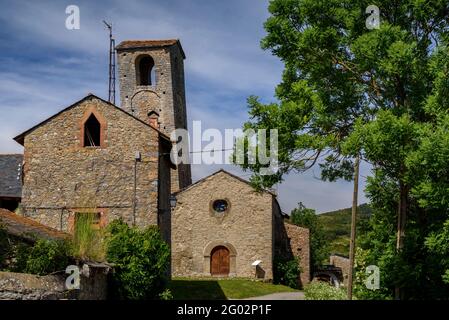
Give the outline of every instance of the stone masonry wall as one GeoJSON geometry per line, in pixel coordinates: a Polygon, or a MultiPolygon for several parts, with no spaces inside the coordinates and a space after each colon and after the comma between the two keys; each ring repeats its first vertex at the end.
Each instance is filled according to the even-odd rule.
{"type": "Polygon", "coordinates": [[[310,246],[309,229],[300,227],[289,223],[284,223],[288,238],[289,238],[290,247],[292,252],[295,257],[299,257],[300,261],[301,272],[300,276],[301,280],[301,285],[307,285],[310,281],[310,246]]]}
{"type": "Polygon", "coordinates": [[[255,278],[255,267],[251,265],[255,260],[261,260],[261,267],[265,273],[265,279],[272,279],[272,195],[268,193],[256,193],[251,186],[224,172],[220,172],[211,176],[182,192],[177,194],[177,205],[172,214],[172,276],[210,276],[210,254],[213,248],[220,245],[226,246],[231,253],[230,270],[230,276],[255,278]],[[230,205],[228,212],[222,214],[216,214],[211,208],[212,202],[218,199],[226,199],[230,205]]]}
{"type": "Polygon", "coordinates": [[[106,300],[108,297],[108,274],[110,270],[109,266],[99,265],[85,264],[83,269],[80,265],[80,289],[67,290],[64,285],[69,274],[61,273],[53,275],[40,276],[31,274],[6,272],[0,272],[0,300],[59,300],[63,299],[80,300],[106,300]]]}
{"type": "MultiPolygon", "coordinates": [[[[120,88],[120,95],[121,107],[131,113],[145,122],[149,122],[148,113],[154,110],[159,116],[160,130],[170,136],[173,130],[177,128],[187,129],[187,120],[184,75],[183,56],[177,44],[167,47],[126,48],[118,50],[118,65],[120,88]],[[148,55],[153,58],[155,65],[155,84],[146,86],[139,86],[137,80],[136,60],[143,55],[148,55]]],[[[177,191],[191,184],[191,172],[190,165],[184,164],[179,166],[178,170],[172,172],[172,192],[177,191]]]]}
{"type": "Polygon", "coordinates": [[[136,222],[139,227],[157,223],[157,207],[159,140],[157,131],[138,121],[117,108],[91,96],[74,107],[63,112],[25,136],[25,156],[23,198],[22,203],[25,211],[25,215],[53,228],[69,231],[74,212],[86,207],[101,209],[103,224],[120,217],[129,223],[133,222],[134,180],[134,160],[136,150],[142,153],[142,162],[137,162],[136,199],[136,222]],[[82,147],[81,121],[93,111],[102,121],[104,139],[102,147],[82,147]]]}
{"type": "Polygon", "coordinates": [[[291,260],[294,257],[298,257],[300,261],[300,266],[301,270],[300,277],[298,280],[301,287],[310,282],[310,248],[309,229],[301,227],[288,223],[281,213],[278,204],[274,202],[273,207],[275,208],[274,212],[275,246],[275,257],[278,258],[291,260]]]}
{"type": "Polygon", "coordinates": [[[337,255],[331,255],[330,258],[330,265],[332,265],[341,269],[343,278],[343,282],[345,286],[347,286],[349,273],[349,269],[350,265],[349,263],[349,259],[350,258],[337,255]]]}

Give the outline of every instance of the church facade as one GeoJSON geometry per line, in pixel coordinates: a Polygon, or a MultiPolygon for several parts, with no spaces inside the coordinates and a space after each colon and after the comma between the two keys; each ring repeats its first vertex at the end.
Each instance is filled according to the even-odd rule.
{"type": "Polygon", "coordinates": [[[303,284],[309,282],[309,230],[286,223],[286,215],[282,213],[275,195],[267,191],[257,192],[244,180],[222,170],[192,184],[190,164],[173,165],[169,155],[173,143],[169,136],[173,129],[187,129],[187,120],[184,77],[184,53],[179,40],[152,40],[148,41],[125,41],[117,46],[120,92],[120,108],[91,94],[16,137],[16,141],[24,146],[23,168],[22,211],[25,216],[58,230],[72,232],[77,218],[86,214],[93,215],[93,221],[100,229],[115,219],[121,218],[131,225],[142,227],[158,224],[172,251],[172,276],[210,276],[273,279],[274,261],[278,258],[300,257],[303,284]],[[177,200],[176,207],[170,208],[170,199],[173,195],[177,200]]]}

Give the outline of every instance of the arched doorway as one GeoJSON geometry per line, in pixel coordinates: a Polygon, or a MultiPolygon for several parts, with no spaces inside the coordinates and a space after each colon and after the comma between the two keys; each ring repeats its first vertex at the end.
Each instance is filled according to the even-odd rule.
{"type": "Polygon", "coordinates": [[[210,265],[211,275],[216,275],[225,276],[229,275],[230,269],[230,255],[229,251],[226,247],[222,246],[217,246],[212,250],[210,258],[210,265]]]}

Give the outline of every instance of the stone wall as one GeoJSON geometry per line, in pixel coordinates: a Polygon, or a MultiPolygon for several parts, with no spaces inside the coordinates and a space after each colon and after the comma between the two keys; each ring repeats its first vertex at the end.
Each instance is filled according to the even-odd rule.
{"type": "Polygon", "coordinates": [[[343,279],[343,283],[346,287],[348,283],[349,269],[350,265],[349,262],[349,258],[347,257],[342,256],[338,255],[331,255],[329,261],[331,263],[329,264],[341,269],[343,279]]]}
{"type": "Polygon", "coordinates": [[[300,279],[298,279],[300,288],[310,282],[310,238],[309,229],[297,226],[287,222],[286,218],[281,214],[278,203],[274,204],[275,212],[274,218],[275,238],[275,255],[277,258],[290,260],[297,256],[300,261],[300,269],[301,267],[300,279]]]}
{"type": "Polygon", "coordinates": [[[67,290],[65,284],[68,274],[61,273],[54,275],[39,276],[30,274],[6,272],[0,272],[0,300],[59,300],[63,299],[80,300],[106,300],[108,296],[108,274],[110,270],[110,266],[102,265],[87,264],[80,270],[85,270],[80,273],[80,289],[67,290]]]}
{"type": "MultiPolygon", "coordinates": [[[[128,45],[123,49],[120,44],[117,48],[121,107],[145,122],[149,121],[148,114],[152,111],[156,112],[159,116],[159,126],[160,130],[170,136],[173,130],[179,128],[187,129],[187,117],[185,92],[183,56],[180,46],[174,44],[170,46],[159,46],[155,45],[154,47],[144,46],[136,42],[133,47],[128,45]],[[138,75],[138,70],[136,70],[136,62],[143,56],[150,56],[154,60],[155,76],[155,85],[140,86],[137,79],[138,75]]],[[[172,172],[172,191],[174,192],[186,187],[191,184],[191,172],[190,165],[184,164],[179,166],[178,170],[172,172]]]]}
{"type": "Polygon", "coordinates": [[[299,257],[301,270],[300,278],[302,287],[310,282],[310,244],[309,229],[300,227],[289,223],[284,223],[290,246],[292,254],[296,257],[299,257]]]}
{"type": "Polygon", "coordinates": [[[0,272],[0,300],[51,300],[68,299],[70,296],[69,292],[64,289],[64,277],[55,275],[43,276],[39,276],[28,274],[5,272],[0,272]]]}
{"type": "Polygon", "coordinates": [[[102,214],[102,223],[121,217],[130,224],[134,221],[133,206],[136,197],[136,225],[143,226],[157,224],[158,188],[159,133],[121,110],[93,96],[89,96],[70,109],[68,108],[26,135],[24,143],[25,153],[23,198],[22,202],[25,215],[53,228],[70,231],[74,213],[85,208],[97,208],[102,214]],[[102,122],[103,141],[102,147],[82,147],[82,133],[83,121],[92,111],[102,122]],[[134,198],[134,167],[136,150],[142,153],[142,161],[137,163],[136,196],[134,198]]]}
{"type": "Polygon", "coordinates": [[[261,260],[261,267],[264,273],[264,278],[268,280],[272,279],[273,242],[272,217],[272,195],[266,192],[258,193],[247,183],[223,171],[220,171],[198,182],[177,195],[177,205],[172,214],[172,232],[171,236],[172,250],[172,276],[210,276],[210,253],[217,246],[226,246],[230,252],[230,276],[254,278],[256,270],[251,264],[256,260],[261,260]],[[231,207],[223,214],[216,214],[211,207],[213,201],[219,199],[226,199],[231,207]]]}

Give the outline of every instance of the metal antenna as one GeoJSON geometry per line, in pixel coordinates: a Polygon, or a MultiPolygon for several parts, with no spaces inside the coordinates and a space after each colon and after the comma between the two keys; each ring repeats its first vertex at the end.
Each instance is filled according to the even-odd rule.
{"type": "Polygon", "coordinates": [[[115,70],[116,66],[115,59],[115,40],[112,36],[112,24],[108,23],[104,20],[103,21],[103,22],[109,30],[110,45],[109,58],[109,84],[108,101],[113,104],[115,104],[115,70]]]}

